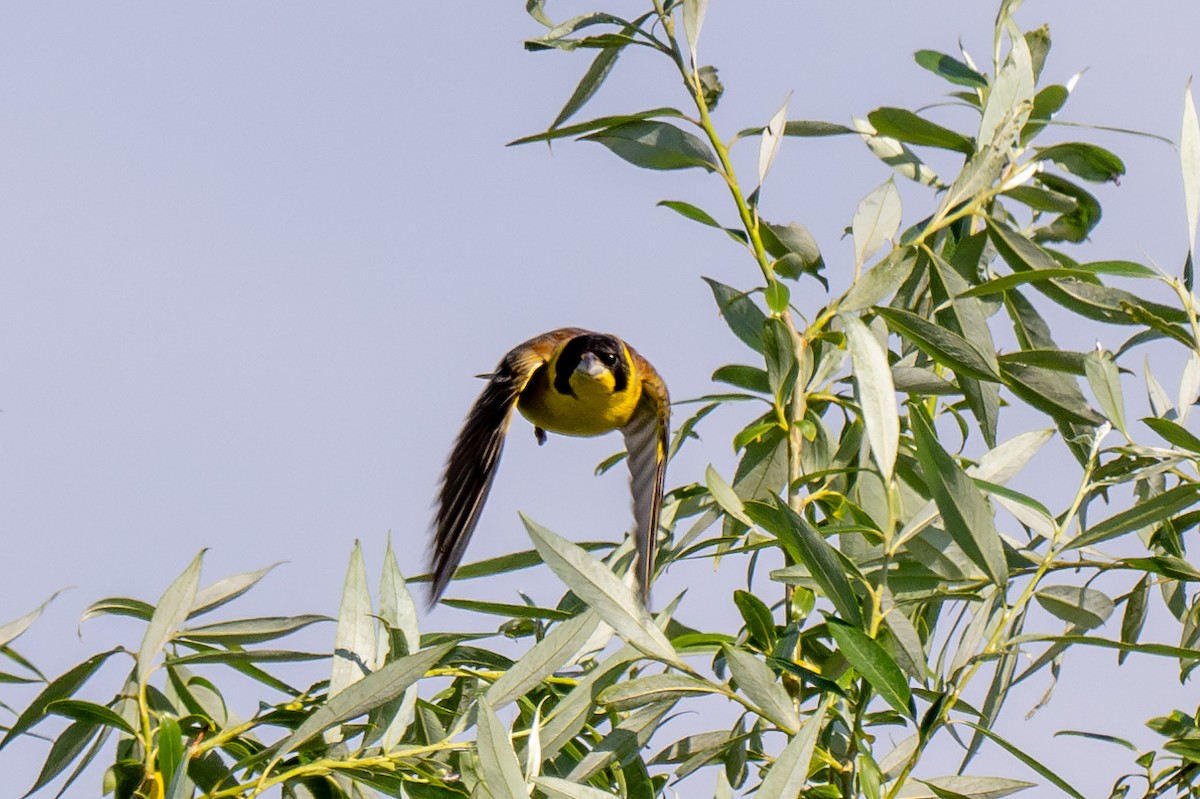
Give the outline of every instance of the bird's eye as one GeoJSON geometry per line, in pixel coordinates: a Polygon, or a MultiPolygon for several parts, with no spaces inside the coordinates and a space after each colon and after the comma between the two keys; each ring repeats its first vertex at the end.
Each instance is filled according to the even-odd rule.
{"type": "Polygon", "coordinates": [[[602,362],[609,366],[613,366],[616,362],[616,358],[615,354],[609,352],[605,352],[600,354],[600,358],[602,362]]]}

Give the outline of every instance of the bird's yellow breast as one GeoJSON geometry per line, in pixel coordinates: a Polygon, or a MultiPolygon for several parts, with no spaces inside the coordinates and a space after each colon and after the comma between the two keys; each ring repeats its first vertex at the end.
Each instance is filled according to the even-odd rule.
{"type": "Polygon", "coordinates": [[[533,424],[547,431],[571,436],[596,436],[622,427],[627,424],[637,405],[641,392],[641,381],[637,375],[631,375],[623,391],[614,391],[614,376],[607,372],[594,378],[578,372],[572,374],[569,383],[575,395],[561,393],[555,389],[550,378],[553,367],[553,363],[538,371],[520,396],[517,406],[522,415],[533,424]]]}

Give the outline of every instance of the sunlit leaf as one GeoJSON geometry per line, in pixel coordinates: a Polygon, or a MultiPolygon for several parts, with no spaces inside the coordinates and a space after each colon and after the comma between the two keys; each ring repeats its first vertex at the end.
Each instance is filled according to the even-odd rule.
{"type": "Polygon", "coordinates": [[[522,520],[532,540],[546,563],[572,591],[586,603],[627,642],[633,645],[647,655],[668,663],[682,665],[670,643],[653,621],[633,589],[621,580],[603,564],[590,556],[582,549],[522,515],[522,520]]]}
{"type": "Polygon", "coordinates": [[[477,748],[482,775],[491,795],[518,799],[529,794],[519,761],[513,748],[507,731],[485,698],[479,700],[477,748]]]}
{"type": "Polygon", "coordinates": [[[186,619],[195,603],[202,561],[205,550],[201,550],[182,573],[168,587],[155,607],[154,613],[149,622],[137,655],[136,666],[139,681],[143,683],[147,680],[153,662],[186,619]]]}
{"type": "Polygon", "coordinates": [[[851,226],[854,243],[855,263],[861,266],[895,236],[900,224],[902,212],[900,198],[893,181],[889,180],[875,189],[861,201],[854,215],[851,226]]]}
{"type": "Polygon", "coordinates": [[[839,317],[846,335],[846,340],[851,359],[856,395],[860,405],[872,456],[885,482],[890,481],[895,465],[899,443],[899,411],[886,351],[865,324],[852,314],[843,314],[839,317]]]}

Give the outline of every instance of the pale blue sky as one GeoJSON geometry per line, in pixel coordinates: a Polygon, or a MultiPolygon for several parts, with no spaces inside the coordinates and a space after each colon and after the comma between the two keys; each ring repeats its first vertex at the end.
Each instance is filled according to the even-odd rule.
{"type": "MultiPolygon", "coordinates": [[[[58,588],[74,586],[18,644],[54,675],[133,627],[87,627],[77,640],[74,623],[88,602],[112,594],[154,599],[200,547],[209,547],[205,581],[288,559],[241,607],[242,614],[335,612],[346,558],[355,539],[362,539],[373,575],[391,529],[406,573],[422,572],[430,505],[444,453],[487,372],[511,344],[568,323],[622,334],[659,367],[677,400],[706,392],[713,368],[745,356],[718,318],[701,274],[747,288],[757,280],[752,262],[726,240],[655,206],[658,199],[687,199],[730,219],[717,179],[702,174],[639,172],[591,143],[505,148],[503,143],[548,125],[585,67],[586,56],[523,52],[521,39],[539,32],[519,3],[74,3],[9,4],[0,9],[0,528],[9,554],[0,565],[0,622],[19,616],[58,588]]],[[[701,48],[728,88],[716,118],[724,133],[765,122],[791,91],[791,117],[846,122],[881,105],[920,106],[940,100],[947,87],[911,62],[915,49],[954,51],[960,37],[979,62],[988,63],[993,2],[817,3],[713,1],[701,48]]],[[[1018,15],[1024,28],[1050,21],[1055,44],[1045,74],[1059,83],[1088,68],[1062,118],[1178,136],[1182,89],[1199,64],[1200,5],[1163,1],[1128,3],[1029,2],[1018,15]]],[[[553,440],[539,451],[526,424],[518,422],[470,560],[528,546],[516,510],[575,539],[616,538],[629,524],[625,474],[592,477],[594,463],[620,448],[619,439],[553,440]]],[[[805,223],[821,243],[835,286],[849,280],[850,241],[840,239],[859,199],[889,175],[857,140],[785,141],[764,196],[764,213],[805,223]]],[[[1091,253],[1178,266],[1186,244],[1177,154],[1149,139],[1059,130],[1053,138],[1086,137],[1116,149],[1130,170],[1120,187],[1099,188],[1106,215],[1091,253]]],[[[1139,737],[1144,718],[1196,700],[1151,697],[1174,682],[1175,667],[1115,674],[1122,687],[1099,702],[1079,663],[1111,663],[1081,657],[1052,705],[1027,726],[1044,753],[1087,794],[1107,790],[1111,775],[1094,764],[1116,751],[1045,737],[1054,729],[1077,726],[1139,737]]],[[[683,102],[676,79],[651,59],[629,55],[583,117],[683,102]]],[[[730,472],[729,434],[743,419],[726,410],[671,468],[670,485],[700,480],[707,462],[730,472]]],[[[546,572],[452,586],[449,595],[513,600],[518,587],[548,601],[559,591],[546,572]]],[[[33,742],[0,757],[0,794],[28,788],[45,748],[33,742]]],[[[662,599],[708,578],[703,566],[668,573],[655,592],[662,599]]],[[[1006,728],[1016,736],[1042,682],[1010,709],[1006,728]]],[[[695,590],[681,615],[699,620],[731,611],[707,609],[695,590]]],[[[814,283],[792,293],[802,311],[824,303],[814,283]]],[[[1062,330],[1063,345],[1088,348],[1096,331],[1062,330]]],[[[434,625],[460,625],[463,614],[441,611],[434,625]]],[[[551,1],[555,17],[591,9],[551,1]]],[[[904,187],[913,222],[921,196],[904,187]]],[[[753,147],[740,160],[751,174],[753,147]]]]}

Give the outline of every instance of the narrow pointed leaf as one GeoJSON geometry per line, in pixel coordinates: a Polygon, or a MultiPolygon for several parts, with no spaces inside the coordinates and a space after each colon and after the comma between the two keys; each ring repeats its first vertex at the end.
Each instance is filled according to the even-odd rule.
{"type": "Polygon", "coordinates": [[[477,747],[483,779],[493,797],[512,799],[528,796],[528,791],[517,756],[513,748],[507,731],[485,698],[479,701],[477,747]]]}
{"type": "Polygon", "coordinates": [[[348,687],[319,707],[286,739],[276,749],[275,762],[312,738],[333,726],[362,715],[400,695],[454,648],[455,644],[449,643],[429,648],[392,662],[348,687]]]}
{"type": "Polygon", "coordinates": [[[696,136],[666,122],[650,120],[621,123],[584,136],[582,140],[600,143],[624,160],[637,166],[657,170],[673,170],[699,167],[711,172],[718,169],[717,161],[708,146],[696,136]]]}
{"type": "Polygon", "coordinates": [[[277,562],[257,571],[235,575],[218,581],[196,593],[195,604],[188,615],[189,619],[214,610],[243,595],[253,587],[282,562],[277,562]]]}
{"type": "Polygon", "coordinates": [[[862,412],[872,457],[885,481],[890,481],[894,469],[899,443],[899,414],[892,377],[885,350],[867,327],[853,314],[841,314],[840,319],[844,329],[851,360],[856,392],[862,412]]]}
{"type": "Polygon", "coordinates": [[[620,682],[604,690],[596,697],[596,701],[622,711],[633,709],[660,702],[673,702],[683,697],[726,693],[722,687],[708,682],[699,678],[677,673],[668,673],[648,676],[620,682]]]}
{"type": "Polygon", "coordinates": [[[365,563],[360,544],[356,541],[352,551],[344,582],[334,639],[334,653],[328,694],[333,697],[374,669],[377,650],[375,619],[368,590],[365,563]]]}
{"type": "Polygon", "coordinates": [[[860,630],[835,618],[829,617],[826,625],[843,655],[881,697],[898,712],[915,720],[915,708],[905,674],[883,647],[860,630]]]}
{"type": "Polygon", "coordinates": [[[963,337],[918,315],[902,309],[879,307],[876,312],[887,321],[889,327],[904,337],[932,359],[962,375],[993,382],[998,381],[999,377],[989,359],[963,337]]]}
{"type": "Polygon", "coordinates": [[[890,179],[866,196],[858,206],[852,221],[852,231],[856,264],[860,266],[883,247],[886,242],[894,237],[900,226],[902,211],[900,197],[893,181],[890,179]]]}
{"type": "Polygon", "coordinates": [[[1018,759],[1025,765],[1056,786],[1057,788],[1075,799],[1084,799],[1086,798],[1050,769],[991,730],[967,721],[963,721],[969,726],[998,745],[1018,759]]]}
{"type": "Polygon", "coordinates": [[[669,641],[656,625],[632,588],[624,583],[603,564],[589,555],[582,549],[522,515],[522,520],[534,544],[546,563],[573,592],[585,602],[628,643],[633,645],[649,656],[674,665],[682,665],[669,641]]]}
{"type": "Polygon", "coordinates": [[[734,334],[741,340],[757,352],[762,353],[764,347],[762,337],[763,327],[767,317],[748,295],[709,278],[704,278],[712,291],[720,312],[734,334]]]}
{"type": "Polygon", "coordinates": [[[494,708],[501,708],[527,693],[556,671],[569,663],[600,625],[600,617],[593,611],[589,610],[581,615],[557,625],[492,684],[486,695],[488,703],[494,708]]]}
{"type": "Polygon", "coordinates": [[[758,799],[793,799],[801,795],[803,788],[807,785],[809,769],[830,699],[825,698],[814,713],[806,719],[801,727],[775,759],[762,783],[754,795],[758,799]]]}
{"type": "Polygon", "coordinates": [[[552,799],[614,799],[614,795],[588,785],[550,776],[540,776],[534,778],[535,784],[545,792],[552,799]]]}
{"type": "Polygon", "coordinates": [[[1090,527],[1070,542],[1069,549],[1076,549],[1087,547],[1115,538],[1128,532],[1160,523],[1174,514],[1190,507],[1195,504],[1200,493],[1200,484],[1192,483],[1184,483],[1139,503],[1132,507],[1090,527]]]}
{"type": "Polygon", "coordinates": [[[914,404],[910,406],[910,421],[923,474],[944,522],[946,530],[968,557],[995,585],[1004,586],[1007,581],[1007,566],[999,534],[995,527],[993,514],[983,495],[955,460],[941,446],[923,409],[914,404]]]}
{"type": "Polygon", "coordinates": [[[801,724],[794,701],[790,698],[773,671],[754,655],[731,646],[724,646],[723,651],[732,676],[740,689],[760,710],[762,715],[776,725],[789,732],[797,730],[801,724]]]}
{"type": "Polygon", "coordinates": [[[1088,382],[1101,409],[1110,422],[1128,438],[1128,432],[1125,420],[1124,400],[1121,388],[1119,371],[1109,352],[1092,351],[1085,360],[1085,372],[1088,382]]]}
{"type": "Polygon", "coordinates": [[[746,506],[747,513],[760,525],[777,537],[787,551],[806,566],[815,581],[834,606],[840,617],[855,626],[862,626],[862,617],[858,602],[850,582],[846,576],[846,569],[833,548],[803,517],[781,502],[771,505],[759,502],[748,502],[746,506]]]}
{"type": "Polygon", "coordinates": [[[61,699],[70,698],[95,672],[111,655],[125,650],[118,648],[93,656],[65,672],[46,686],[12,723],[0,744],[1,750],[16,737],[24,733],[44,718],[50,704],[61,699]]]}
{"type": "Polygon", "coordinates": [[[195,603],[203,556],[206,550],[201,550],[184,571],[166,590],[158,602],[145,632],[137,657],[136,668],[139,681],[145,683],[153,662],[186,619],[195,603]]]}
{"type": "Polygon", "coordinates": [[[49,704],[46,708],[47,713],[66,717],[75,721],[85,722],[98,726],[111,726],[132,736],[136,734],[134,729],[125,719],[108,707],[80,700],[68,699],[60,699],[49,704]]]}
{"type": "Polygon", "coordinates": [[[928,120],[910,111],[901,108],[883,107],[868,114],[868,120],[879,134],[900,140],[909,144],[921,146],[931,146],[960,152],[968,156],[972,155],[976,148],[970,138],[928,120]]]}

